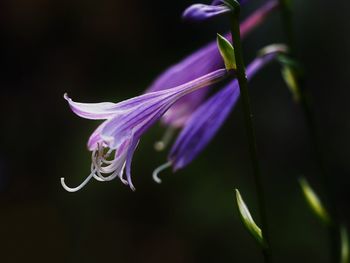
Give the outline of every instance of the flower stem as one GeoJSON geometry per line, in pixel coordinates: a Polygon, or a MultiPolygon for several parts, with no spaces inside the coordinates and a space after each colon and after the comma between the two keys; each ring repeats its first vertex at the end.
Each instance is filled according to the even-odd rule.
{"type": "Polygon", "coordinates": [[[292,13],[290,7],[290,0],[279,0],[279,3],[281,16],[283,28],[284,31],[287,39],[287,41],[290,51],[291,54],[294,55],[295,48],[294,44],[294,38],[292,20],[292,13]]]}
{"type": "MultiPolygon", "coordinates": [[[[329,227],[330,255],[330,262],[339,262],[340,252],[340,246],[339,223],[338,214],[336,206],[335,193],[335,186],[326,171],[324,159],[320,143],[319,134],[314,118],[312,110],[310,98],[306,90],[303,86],[303,81],[298,73],[294,72],[299,89],[300,95],[300,103],[309,132],[309,135],[314,152],[315,160],[318,164],[322,177],[322,182],[325,192],[333,222],[329,227]]],[[[292,12],[290,6],[289,0],[279,0],[282,22],[290,52],[291,58],[296,59],[294,38],[292,20],[292,12]]]]}
{"type": "Polygon", "coordinates": [[[267,246],[263,250],[263,254],[265,263],[271,262],[270,244],[268,232],[268,227],[265,209],[265,195],[261,175],[259,161],[257,152],[257,148],[255,132],[253,122],[253,116],[251,108],[249,94],[248,89],[248,85],[243,57],[243,53],[241,44],[239,22],[239,7],[234,9],[234,10],[231,16],[231,31],[233,42],[234,52],[237,66],[236,73],[239,85],[241,98],[243,106],[244,116],[248,139],[250,157],[252,162],[253,172],[256,189],[257,196],[258,198],[259,212],[262,225],[262,234],[267,246]]]}

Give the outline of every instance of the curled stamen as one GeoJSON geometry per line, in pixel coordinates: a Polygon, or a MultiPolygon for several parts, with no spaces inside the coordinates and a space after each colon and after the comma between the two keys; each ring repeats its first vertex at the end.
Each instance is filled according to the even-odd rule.
{"type": "Polygon", "coordinates": [[[110,168],[114,166],[113,161],[106,160],[105,158],[109,158],[108,157],[113,150],[109,149],[107,153],[104,156],[103,152],[104,150],[102,146],[103,145],[98,145],[98,149],[93,151],[91,158],[92,160],[91,173],[93,169],[94,170],[94,174],[93,176],[96,180],[101,181],[110,181],[110,180],[115,178],[115,176],[112,178],[112,175],[106,177],[101,174],[101,172],[104,173],[108,173],[108,168],[110,168]],[[108,166],[103,166],[105,164],[108,166]]]}
{"type": "Polygon", "coordinates": [[[104,180],[97,175],[96,174],[96,169],[94,165],[92,163],[91,165],[91,172],[93,175],[94,179],[98,180],[97,181],[103,182],[106,180],[104,180]]]}
{"type": "Polygon", "coordinates": [[[122,183],[126,185],[128,185],[128,181],[126,179],[125,180],[123,176],[124,174],[124,170],[126,163],[124,162],[123,166],[119,175],[119,177],[122,183]]]}
{"type": "MultiPolygon", "coordinates": [[[[111,174],[108,176],[104,176],[99,172],[101,171],[97,171],[97,173],[96,177],[97,177],[99,181],[104,181],[102,182],[109,181],[110,181],[116,178],[117,177],[119,177],[120,179],[119,171],[117,170],[115,171],[111,174]]],[[[123,183],[124,183],[122,179],[121,179],[123,183]]]]}
{"type": "Polygon", "coordinates": [[[108,164],[108,165],[113,163],[113,160],[108,160],[104,158],[101,158],[101,162],[104,164],[108,164]]]}
{"type": "Polygon", "coordinates": [[[99,159],[100,151],[100,144],[98,144],[98,149],[97,149],[92,152],[91,159],[92,160],[91,169],[92,176],[98,181],[105,181],[102,175],[98,172],[99,168],[99,166],[97,162],[97,159],[99,159]]]}
{"type": "Polygon", "coordinates": [[[116,169],[113,171],[110,166],[115,167],[114,163],[105,167],[102,167],[100,162],[98,165],[95,161],[92,165],[92,169],[94,170],[94,175],[93,175],[96,180],[103,182],[112,180],[118,176],[119,171],[116,169]],[[103,174],[101,173],[110,174],[107,176],[101,175],[103,174]],[[111,171],[107,170],[110,169],[111,169],[111,171]]]}
{"type": "Polygon", "coordinates": [[[160,166],[153,171],[152,176],[154,181],[159,184],[161,183],[161,180],[158,175],[159,175],[160,172],[170,167],[171,167],[172,163],[170,161],[160,166]]]}
{"type": "Polygon", "coordinates": [[[112,160],[108,160],[112,152],[116,150],[110,149],[105,153],[106,148],[99,144],[96,150],[93,151],[91,157],[92,162],[91,167],[91,173],[93,173],[93,177],[98,181],[103,182],[110,181],[118,177],[123,183],[127,185],[128,183],[123,177],[123,172],[125,165],[125,160],[122,165],[123,158],[120,159],[120,155],[118,160],[114,159],[112,160]]]}
{"type": "Polygon", "coordinates": [[[94,174],[94,172],[92,173],[78,186],[74,188],[68,187],[65,183],[65,179],[62,177],[60,178],[62,187],[67,191],[70,192],[76,192],[83,188],[86,184],[90,181],[94,174]]]}
{"type": "Polygon", "coordinates": [[[171,127],[169,127],[165,132],[165,133],[161,139],[162,140],[158,140],[160,141],[155,142],[154,147],[156,151],[163,151],[169,144],[174,135],[175,131],[175,128],[171,127]]]}

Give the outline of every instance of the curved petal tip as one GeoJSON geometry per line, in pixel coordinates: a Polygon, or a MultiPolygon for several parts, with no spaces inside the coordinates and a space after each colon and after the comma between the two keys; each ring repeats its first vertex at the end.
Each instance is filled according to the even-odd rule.
{"type": "Polygon", "coordinates": [[[69,97],[67,92],[65,92],[63,96],[64,99],[68,101],[71,100],[69,97]]]}

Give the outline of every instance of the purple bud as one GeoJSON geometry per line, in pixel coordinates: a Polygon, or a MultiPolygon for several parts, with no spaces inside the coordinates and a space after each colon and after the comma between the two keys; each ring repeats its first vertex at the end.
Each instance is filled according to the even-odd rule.
{"type": "Polygon", "coordinates": [[[198,4],[194,4],[187,8],[183,13],[182,18],[186,21],[196,22],[200,22],[219,15],[227,13],[231,11],[226,5],[212,5],[198,4]]]}

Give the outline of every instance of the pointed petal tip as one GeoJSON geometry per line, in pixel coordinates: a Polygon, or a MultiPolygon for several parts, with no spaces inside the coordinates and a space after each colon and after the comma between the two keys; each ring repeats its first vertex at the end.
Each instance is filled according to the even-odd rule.
{"type": "Polygon", "coordinates": [[[176,158],[176,157],[171,151],[168,157],[168,163],[172,164],[171,165],[172,174],[173,173],[175,173],[184,167],[183,163],[183,159],[176,158]]]}
{"type": "Polygon", "coordinates": [[[172,172],[175,173],[179,170],[182,168],[180,168],[175,166],[172,168],[172,172]]]}
{"type": "Polygon", "coordinates": [[[183,168],[183,166],[181,165],[177,165],[179,164],[172,163],[172,172],[175,173],[183,168]]]}
{"type": "Polygon", "coordinates": [[[65,92],[63,96],[64,99],[68,101],[71,100],[69,97],[67,92],[65,92]]]}
{"type": "Polygon", "coordinates": [[[134,192],[136,191],[136,188],[131,184],[129,184],[130,189],[134,192]]]}

